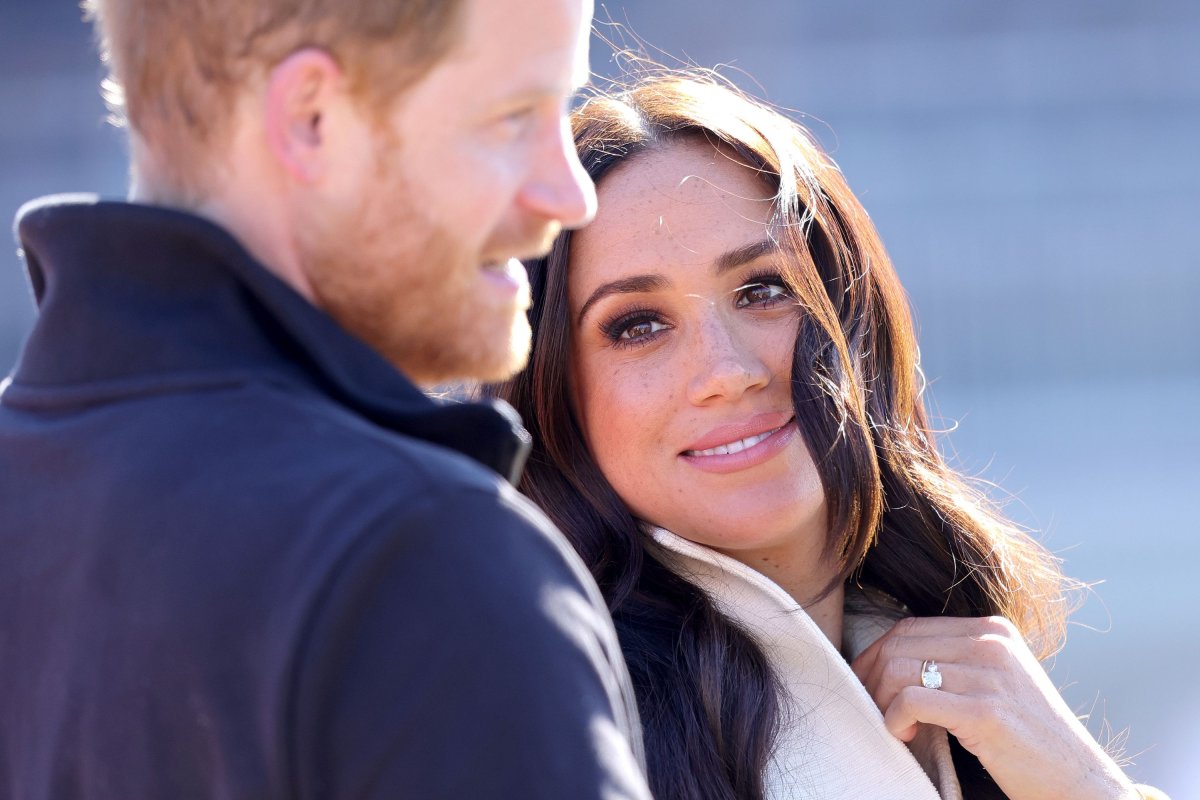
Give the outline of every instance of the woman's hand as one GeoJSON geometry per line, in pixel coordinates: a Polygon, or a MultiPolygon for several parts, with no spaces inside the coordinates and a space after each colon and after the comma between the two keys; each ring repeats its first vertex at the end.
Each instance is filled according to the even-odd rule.
{"type": "Polygon", "coordinates": [[[912,741],[920,722],[945,727],[970,752],[978,758],[1010,800],[1139,798],[1138,791],[1069,709],[1015,627],[1003,617],[971,618],[934,617],[903,619],[853,661],[851,667],[884,713],[886,728],[903,741],[912,741]],[[943,679],[940,690],[922,687],[922,668],[925,660],[935,661],[943,679]]]}

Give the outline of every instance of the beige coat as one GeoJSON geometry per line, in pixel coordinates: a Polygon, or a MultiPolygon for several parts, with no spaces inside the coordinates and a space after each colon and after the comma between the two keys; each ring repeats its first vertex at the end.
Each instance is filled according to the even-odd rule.
{"type": "MultiPolygon", "coordinates": [[[[760,644],[787,693],[777,745],[764,778],[769,800],[854,798],[866,800],[961,800],[962,794],[952,765],[947,732],[942,728],[924,724],[914,742],[907,746],[886,731],[882,714],[843,657],[797,602],[773,581],[733,559],[661,529],[652,530],[653,538],[670,553],[671,567],[706,592],[721,611],[741,625],[760,644]]],[[[850,593],[847,599],[843,648],[850,659],[854,658],[890,628],[897,618],[866,610],[863,597],[850,593]]]]}

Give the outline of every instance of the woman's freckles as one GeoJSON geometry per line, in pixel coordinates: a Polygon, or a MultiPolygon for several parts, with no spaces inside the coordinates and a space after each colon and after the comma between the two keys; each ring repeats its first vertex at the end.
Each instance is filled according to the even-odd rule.
{"type": "Polygon", "coordinates": [[[773,191],[756,172],[705,142],[676,143],[633,170],[617,170],[598,185],[599,210],[593,224],[573,234],[568,290],[572,317],[580,321],[571,364],[580,421],[598,465],[634,515],[702,543],[749,550],[824,536],[824,498],[811,456],[794,426],[790,387],[791,356],[799,317],[781,273],[780,254],[771,227],[774,216],[773,191]],[[771,434],[787,429],[778,448],[762,444],[771,434]]]}

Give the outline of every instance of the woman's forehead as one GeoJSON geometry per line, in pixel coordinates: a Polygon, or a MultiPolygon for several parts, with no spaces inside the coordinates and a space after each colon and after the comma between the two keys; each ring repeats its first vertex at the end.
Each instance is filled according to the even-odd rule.
{"type": "Polygon", "coordinates": [[[571,252],[572,270],[607,272],[648,268],[666,261],[710,262],[727,250],[763,239],[769,232],[775,197],[758,174],[725,152],[705,143],[682,142],[640,154],[614,168],[597,186],[598,210],[594,222],[573,235],[571,252]]]}

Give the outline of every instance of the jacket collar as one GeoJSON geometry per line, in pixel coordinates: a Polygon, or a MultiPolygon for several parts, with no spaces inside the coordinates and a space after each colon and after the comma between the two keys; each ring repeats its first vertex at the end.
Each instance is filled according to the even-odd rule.
{"type": "MultiPolygon", "coordinates": [[[[871,797],[880,800],[961,800],[961,791],[953,766],[947,734],[944,728],[923,724],[916,738],[907,747],[886,730],[881,712],[840,653],[798,602],[769,578],[725,554],[690,541],[664,529],[648,526],[647,531],[661,549],[669,567],[704,591],[723,612],[758,642],[787,697],[775,751],[765,777],[768,798],[819,797],[871,797]]],[[[873,590],[847,586],[842,649],[851,660],[891,628],[907,611],[892,598],[873,590]]]]}
{"type": "Polygon", "coordinates": [[[48,197],[26,205],[18,214],[17,231],[40,314],[3,396],[4,403],[45,407],[97,402],[107,397],[226,383],[251,376],[317,390],[382,427],[460,451],[514,481],[521,471],[530,441],[513,409],[499,400],[488,403],[445,403],[432,400],[381,357],[260,264],[227,231],[201,217],[168,208],[98,200],[86,195],[48,197]]]}

